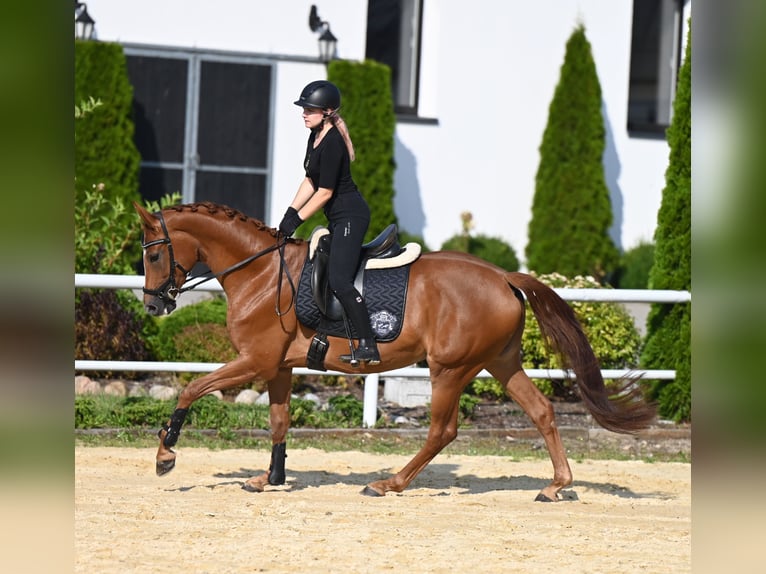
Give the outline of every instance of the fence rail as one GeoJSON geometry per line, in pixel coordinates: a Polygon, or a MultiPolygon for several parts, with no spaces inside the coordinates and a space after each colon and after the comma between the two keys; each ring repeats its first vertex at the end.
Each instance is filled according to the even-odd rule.
{"type": "MultiPolygon", "coordinates": [[[[654,303],[685,303],[691,300],[690,291],[618,289],[592,289],[554,288],[564,300],[571,301],[654,303]]],[[[150,361],[121,361],[75,360],[75,371],[123,371],[146,372],[210,372],[220,367],[225,363],[170,362],[150,361]]],[[[409,367],[365,375],[363,417],[363,426],[372,427],[376,422],[379,381],[381,377],[418,378],[429,378],[428,368],[409,367]]],[[[144,276],[85,274],[75,274],[75,288],[140,289],[144,286],[144,276]]],[[[617,370],[603,369],[602,376],[606,379],[616,379],[629,375],[641,375],[646,379],[656,379],[671,380],[675,378],[675,370],[617,370]]],[[[555,379],[574,378],[574,372],[558,369],[526,369],[526,373],[533,379],[555,379]]],[[[332,371],[317,371],[305,368],[295,368],[292,374],[299,375],[347,375],[347,373],[332,371]]],[[[212,280],[196,288],[201,291],[222,292],[222,288],[218,280],[212,280]]],[[[491,374],[483,370],[475,378],[490,378],[491,374]]]]}

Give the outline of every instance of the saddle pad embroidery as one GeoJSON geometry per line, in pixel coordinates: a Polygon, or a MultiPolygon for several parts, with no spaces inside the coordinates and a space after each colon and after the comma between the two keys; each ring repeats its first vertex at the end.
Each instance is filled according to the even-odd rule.
{"type": "MultiPolygon", "coordinates": [[[[395,340],[399,335],[403,324],[409,270],[409,266],[387,269],[366,269],[364,276],[364,296],[371,319],[371,324],[377,340],[383,342],[395,340]]],[[[302,270],[296,298],[296,313],[299,321],[308,327],[331,336],[346,338],[347,334],[343,322],[331,320],[323,315],[315,304],[311,290],[312,261],[307,261],[302,270]]],[[[352,338],[358,338],[352,327],[352,338]]]]}

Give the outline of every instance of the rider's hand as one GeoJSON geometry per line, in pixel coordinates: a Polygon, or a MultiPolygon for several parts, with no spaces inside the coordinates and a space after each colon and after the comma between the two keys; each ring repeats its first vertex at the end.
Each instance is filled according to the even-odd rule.
{"type": "Polygon", "coordinates": [[[284,216],[279,225],[279,231],[286,237],[292,236],[295,231],[303,222],[298,213],[291,205],[286,211],[284,216]]]}

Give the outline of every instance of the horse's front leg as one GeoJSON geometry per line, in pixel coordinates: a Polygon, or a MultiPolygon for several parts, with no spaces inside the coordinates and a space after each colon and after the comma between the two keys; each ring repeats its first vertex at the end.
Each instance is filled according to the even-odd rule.
{"type": "Polygon", "coordinates": [[[247,359],[240,357],[212,372],[189,383],[180,394],[176,408],[168,422],[163,426],[159,433],[160,442],[156,457],[156,472],[158,476],[165,475],[175,467],[176,455],[172,448],[176,443],[180,435],[181,429],[192,403],[201,397],[216,390],[222,390],[244,384],[253,380],[258,374],[247,359]]]}
{"type": "Polygon", "coordinates": [[[267,484],[272,485],[281,485],[285,483],[286,477],[285,467],[286,449],[286,436],[289,429],[290,417],[290,406],[292,375],[292,369],[280,369],[278,375],[268,382],[268,386],[270,409],[270,421],[272,444],[271,460],[268,471],[249,479],[243,484],[242,488],[251,492],[262,492],[267,484]]]}

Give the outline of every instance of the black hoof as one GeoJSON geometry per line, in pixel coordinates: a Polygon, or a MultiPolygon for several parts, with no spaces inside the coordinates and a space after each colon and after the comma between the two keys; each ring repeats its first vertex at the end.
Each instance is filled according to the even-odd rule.
{"type": "Polygon", "coordinates": [[[555,501],[541,493],[539,493],[535,499],[536,502],[553,502],[555,501]]]}
{"type": "Polygon", "coordinates": [[[263,488],[258,488],[248,483],[245,483],[240,487],[244,490],[248,492],[255,493],[263,492],[263,488]]]}
{"type": "Polygon", "coordinates": [[[375,490],[368,486],[365,486],[365,487],[361,492],[362,495],[372,497],[381,497],[385,494],[381,494],[375,490]]]}
{"type": "Polygon", "coordinates": [[[162,476],[170,472],[175,466],[175,459],[164,461],[156,461],[156,472],[157,476],[162,476]]]}

